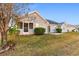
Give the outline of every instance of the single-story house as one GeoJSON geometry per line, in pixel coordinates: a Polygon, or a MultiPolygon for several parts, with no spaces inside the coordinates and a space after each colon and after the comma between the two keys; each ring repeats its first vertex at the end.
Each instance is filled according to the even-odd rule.
{"type": "Polygon", "coordinates": [[[42,27],[45,28],[45,33],[47,34],[48,33],[50,28],[49,29],[50,25],[49,27],[49,22],[45,19],[43,19],[45,18],[41,16],[38,11],[32,11],[34,12],[30,12],[30,13],[20,17],[19,20],[18,24],[19,23],[18,27],[19,25],[19,29],[17,30],[20,30],[20,35],[23,35],[34,34],[34,28],[38,27],[42,27]]]}
{"type": "MultiPolygon", "coordinates": [[[[60,26],[62,30],[62,32],[71,32],[73,30],[77,31],[76,30],[76,29],[74,25],[71,25],[64,22],[60,23],[47,19],[41,16],[39,12],[38,11],[34,11],[32,12],[31,12],[22,16],[19,16],[18,27],[19,27],[18,30],[20,30],[20,35],[25,35],[34,34],[34,29],[38,27],[42,27],[45,28],[45,34],[52,33],[52,32],[56,32],[56,28],[60,25],[60,26]]],[[[12,21],[11,19],[11,21],[10,24],[12,21]]],[[[14,23],[15,23],[15,22],[14,21],[14,23]]]]}

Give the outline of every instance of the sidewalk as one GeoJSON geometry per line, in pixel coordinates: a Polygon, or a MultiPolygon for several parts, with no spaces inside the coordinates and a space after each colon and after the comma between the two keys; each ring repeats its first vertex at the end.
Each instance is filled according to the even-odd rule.
{"type": "Polygon", "coordinates": [[[60,35],[64,33],[62,33],[49,33],[55,35],[60,35]]]}

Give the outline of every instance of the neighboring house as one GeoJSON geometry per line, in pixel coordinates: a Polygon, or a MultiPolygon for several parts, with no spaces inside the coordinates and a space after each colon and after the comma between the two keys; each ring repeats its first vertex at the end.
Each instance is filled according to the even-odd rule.
{"type": "Polygon", "coordinates": [[[79,32],[79,25],[75,25],[76,31],[79,32]]]}
{"type": "Polygon", "coordinates": [[[47,20],[42,17],[39,13],[40,12],[34,11],[32,12],[27,15],[27,14],[23,16],[22,15],[19,19],[19,23],[18,21],[19,25],[20,35],[34,34],[34,28],[38,27],[42,27],[45,28],[45,33],[48,33],[49,31],[49,24],[47,20]]]}
{"type": "Polygon", "coordinates": [[[75,26],[70,24],[65,23],[67,22],[64,22],[60,23],[62,31],[63,32],[70,32],[75,31],[76,33],[77,30],[75,26]]]}

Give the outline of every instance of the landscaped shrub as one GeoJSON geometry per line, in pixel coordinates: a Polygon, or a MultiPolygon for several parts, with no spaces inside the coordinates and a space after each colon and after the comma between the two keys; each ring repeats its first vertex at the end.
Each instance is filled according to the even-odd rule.
{"type": "Polygon", "coordinates": [[[75,29],[73,29],[72,32],[75,32],[75,29]]]}
{"type": "Polygon", "coordinates": [[[63,32],[62,31],[62,29],[60,28],[56,28],[56,32],[59,33],[63,32]]]}
{"type": "Polygon", "coordinates": [[[35,28],[34,30],[34,33],[37,35],[43,35],[45,32],[45,28],[37,27],[39,28],[35,28]]]}
{"type": "Polygon", "coordinates": [[[21,31],[17,30],[16,26],[11,27],[9,29],[9,33],[10,35],[15,34],[19,34],[19,32],[21,31]]]}
{"type": "Polygon", "coordinates": [[[10,28],[9,29],[8,33],[10,37],[13,37],[9,39],[12,39],[10,40],[18,39],[19,35],[19,32],[21,31],[17,30],[17,28],[15,26],[10,28]]]}

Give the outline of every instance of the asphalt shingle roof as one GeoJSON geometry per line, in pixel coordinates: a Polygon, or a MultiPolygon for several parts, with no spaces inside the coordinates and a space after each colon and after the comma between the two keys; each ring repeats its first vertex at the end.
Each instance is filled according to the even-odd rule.
{"type": "Polygon", "coordinates": [[[52,20],[46,19],[50,24],[59,24],[59,23],[52,20]]]}

